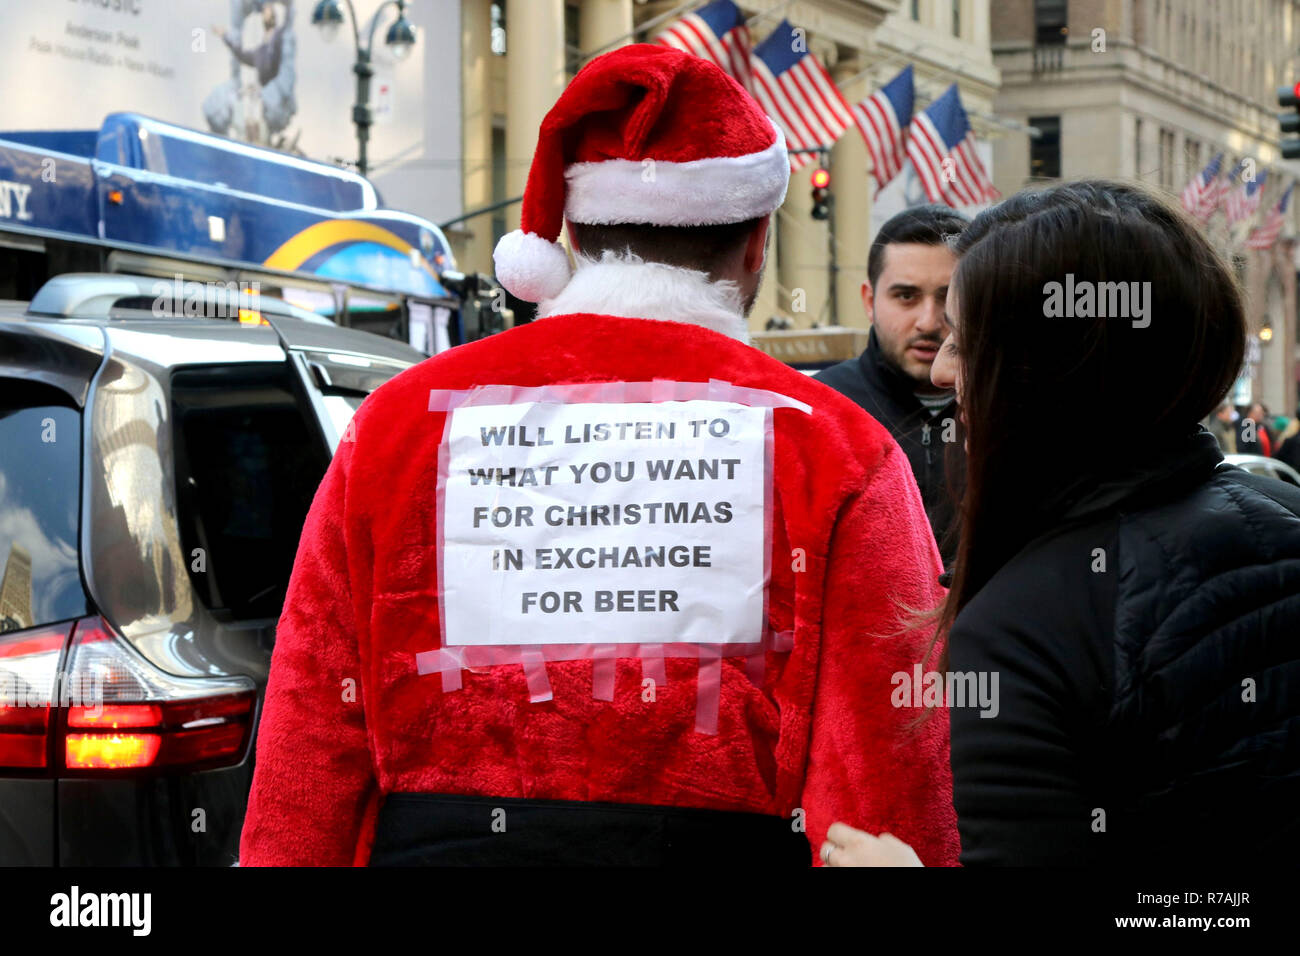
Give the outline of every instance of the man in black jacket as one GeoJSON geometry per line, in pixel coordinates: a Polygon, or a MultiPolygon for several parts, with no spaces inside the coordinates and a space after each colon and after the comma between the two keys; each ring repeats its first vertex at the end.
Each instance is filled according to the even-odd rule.
{"type": "Polygon", "coordinates": [[[946,566],[953,557],[955,543],[947,534],[954,518],[953,503],[946,484],[945,449],[956,440],[957,416],[953,392],[935,387],[931,381],[931,366],[948,332],[943,309],[955,258],[947,243],[961,233],[969,220],[948,207],[933,205],[910,208],[884,223],[868,253],[868,277],[862,287],[863,302],[872,325],[867,349],[859,356],[819,372],[816,378],[853,400],[888,429],[908,457],[946,566]]]}

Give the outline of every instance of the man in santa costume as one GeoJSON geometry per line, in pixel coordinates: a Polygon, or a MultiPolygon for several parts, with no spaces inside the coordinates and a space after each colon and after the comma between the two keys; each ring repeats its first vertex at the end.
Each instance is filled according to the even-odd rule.
{"type": "Polygon", "coordinates": [[[241,851],[242,864],[809,864],[833,821],[905,840],[927,866],[955,863],[958,848],[951,798],[946,710],[897,704],[898,674],[910,679],[928,641],[914,614],[939,604],[941,564],[907,460],[885,430],[848,399],[747,345],[746,316],[760,283],[770,219],[785,196],[790,166],[782,135],[737,83],[708,62],[661,46],[631,45],[595,59],[576,76],[542,123],[517,231],[501,239],[495,254],[498,278],[515,296],[540,303],[538,321],[433,357],[382,386],[360,408],[317,493],[304,529],[277,634],[241,851]],[[576,272],[558,241],[566,219],[576,272]]]}

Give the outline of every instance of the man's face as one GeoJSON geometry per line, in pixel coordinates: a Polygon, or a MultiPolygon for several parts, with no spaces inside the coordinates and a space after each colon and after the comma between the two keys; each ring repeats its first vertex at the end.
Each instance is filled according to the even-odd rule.
{"type": "Polygon", "coordinates": [[[945,300],[956,259],[946,246],[909,243],[899,243],[885,246],[883,267],[874,286],[869,281],[863,284],[863,301],[886,359],[915,382],[919,391],[939,391],[931,382],[931,366],[947,333],[944,317],[945,300]]]}

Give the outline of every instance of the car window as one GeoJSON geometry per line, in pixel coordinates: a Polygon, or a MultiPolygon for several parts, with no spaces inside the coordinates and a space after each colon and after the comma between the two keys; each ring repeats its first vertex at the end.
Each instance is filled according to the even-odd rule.
{"type": "Polygon", "coordinates": [[[354,414],[368,395],[380,386],[411,366],[352,354],[309,350],[301,353],[313,387],[320,393],[320,403],[326,422],[327,437],[333,451],[345,433],[354,414]]]}
{"type": "Polygon", "coordinates": [[[23,630],[86,615],[88,604],[80,576],[78,535],[81,469],[81,413],[63,393],[46,385],[0,378],[0,609],[0,632],[23,630]]]}
{"type": "Polygon", "coordinates": [[[394,297],[366,296],[354,293],[349,293],[346,306],[345,317],[339,324],[391,338],[404,339],[401,330],[403,312],[400,300],[394,297]]]}
{"type": "Polygon", "coordinates": [[[362,403],[363,397],[352,395],[339,395],[325,394],[322,399],[325,410],[328,415],[335,435],[342,436],[346,431],[353,416],[362,403]]]}
{"type": "Polygon", "coordinates": [[[318,485],[328,465],[328,453],[317,431],[309,425],[286,366],[218,366],[179,370],[171,377],[177,452],[178,515],[186,555],[201,549],[202,560],[189,566],[191,581],[207,606],[239,620],[274,616],[281,610],[303,523],[318,485]]]}

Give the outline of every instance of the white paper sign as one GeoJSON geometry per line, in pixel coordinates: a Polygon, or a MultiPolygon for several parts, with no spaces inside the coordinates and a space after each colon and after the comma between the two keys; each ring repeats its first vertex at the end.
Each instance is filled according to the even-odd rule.
{"type": "Polygon", "coordinates": [[[769,411],[728,402],[689,401],[656,403],[522,404],[463,407],[452,412],[443,511],[443,594],[447,645],[691,643],[712,644],[756,642],[761,639],[765,556],[765,441],[769,411]]]}

